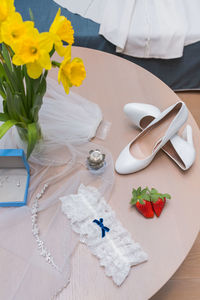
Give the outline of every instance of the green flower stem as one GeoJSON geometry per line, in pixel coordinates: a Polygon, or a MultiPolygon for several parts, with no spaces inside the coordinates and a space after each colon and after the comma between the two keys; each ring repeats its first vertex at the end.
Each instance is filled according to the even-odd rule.
{"type": "Polygon", "coordinates": [[[4,100],[6,97],[6,95],[2,89],[0,87],[0,94],[4,100]]]}
{"type": "Polygon", "coordinates": [[[8,53],[9,53],[11,58],[14,56],[14,52],[11,47],[10,47],[6,44],[4,45],[6,46],[8,53]]]}
{"type": "Polygon", "coordinates": [[[6,65],[10,72],[12,72],[12,66],[10,54],[8,50],[8,46],[4,43],[2,43],[2,52],[6,65]]]}
{"type": "Polygon", "coordinates": [[[45,79],[46,78],[48,74],[48,70],[45,70],[44,75],[45,79]]]}
{"type": "Polygon", "coordinates": [[[58,62],[53,60],[52,62],[52,66],[55,67],[61,68],[60,67],[61,63],[58,62]]]}
{"type": "Polygon", "coordinates": [[[2,54],[1,49],[0,52],[0,59],[2,63],[5,63],[5,61],[2,54]]]}
{"type": "Polygon", "coordinates": [[[52,56],[55,52],[55,47],[53,45],[53,47],[49,54],[50,56],[51,58],[52,56]]]}

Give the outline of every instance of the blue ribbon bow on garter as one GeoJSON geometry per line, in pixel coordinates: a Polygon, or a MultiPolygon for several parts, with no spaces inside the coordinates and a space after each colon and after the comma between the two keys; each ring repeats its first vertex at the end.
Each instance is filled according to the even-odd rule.
{"type": "Polygon", "coordinates": [[[92,221],[95,223],[99,226],[100,226],[100,227],[102,231],[102,238],[105,237],[105,232],[109,232],[111,230],[109,228],[103,225],[103,218],[101,218],[98,220],[96,219],[92,221]]]}

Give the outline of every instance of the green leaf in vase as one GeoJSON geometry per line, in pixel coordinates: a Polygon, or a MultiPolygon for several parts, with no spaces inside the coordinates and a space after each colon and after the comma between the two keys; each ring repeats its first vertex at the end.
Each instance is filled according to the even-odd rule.
{"type": "Polygon", "coordinates": [[[3,123],[0,127],[0,140],[4,135],[10,128],[18,123],[17,121],[13,120],[7,120],[7,121],[3,123]]]}
{"type": "Polygon", "coordinates": [[[30,123],[29,119],[27,117],[25,109],[23,104],[22,95],[18,94],[15,94],[13,98],[14,104],[16,111],[17,114],[19,119],[21,120],[19,121],[26,123],[26,124],[30,123]]]}
{"type": "Polygon", "coordinates": [[[3,83],[4,89],[5,87],[6,95],[7,95],[6,100],[7,110],[10,117],[12,119],[19,121],[18,114],[17,116],[16,109],[14,103],[14,96],[12,92],[9,84],[5,81],[3,83]]]}
{"type": "Polygon", "coordinates": [[[40,84],[38,88],[37,93],[39,93],[43,95],[45,94],[46,90],[46,79],[45,75],[42,75],[40,84]]]}
{"type": "Polygon", "coordinates": [[[30,107],[31,109],[32,104],[33,88],[31,84],[31,80],[27,73],[27,70],[25,65],[24,67],[24,73],[25,77],[26,91],[26,96],[25,100],[26,100],[24,104],[25,106],[26,112],[29,112],[30,107]]]}
{"type": "Polygon", "coordinates": [[[34,122],[38,122],[38,114],[43,102],[43,95],[41,94],[36,94],[34,95],[34,99],[33,103],[34,101],[33,107],[32,107],[30,112],[31,114],[31,119],[35,120],[34,121],[34,122]]]}
{"type": "Polygon", "coordinates": [[[3,57],[7,66],[8,66],[8,68],[12,73],[12,65],[10,57],[10,55],[5,44],[3,42],[2,44],[2,51],[3,57]]]}
{"type": "Polygon", "coordinates": [[[28,124],[28,144],[27,153],[27,157],[28,159],[30,155],[33,150],[38,139],[38,127],[36,123],[30,123],[32,124],[28,124]]]}
{"type": "Polygon", "coordinates": [[[0,120],[1,122],[5,122],[5,121],[9,120],[9,118],[8,114],[4,113],[0,113],[0,120]]]}
{"type": "Polygon", "coordinates": [[[5,71],[3,67],[2,63],[0,63],[0,77],[1,79],[5,77],[5,71]]]}
{"type": "Polygon", "coordinates": [[[23,80],[24,78],[22,70],[22,66],[17,66],[13,64],[13,70],[15,81],[16,81],[18,86],[18,90],[23,96],[24,97],[25,97],[25,93],[24,82],[23,80]]]}

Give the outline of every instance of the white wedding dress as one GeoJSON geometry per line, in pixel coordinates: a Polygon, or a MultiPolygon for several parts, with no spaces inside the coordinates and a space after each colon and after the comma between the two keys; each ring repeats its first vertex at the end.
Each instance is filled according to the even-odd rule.
{"type": "Polygon", "coordinates": [[[200,0],[54,0],[55,2],[73,12],[77,13],[86,18],[90,18],[100,24],[100,28],[99,33],[116,46],[116,50],[125,54],[137,57],[146,58],[159,58],[168,59],[181,57],[183,54],[184,46],[200,41],[200,17],[199,19],[200,4],[200,0]]]}
{"type": "Polygon", "coordinates": [[[100,24],[102,20],[103,15],[105,6],[106,6],[108,0],[77,0],[54,0],[55,2],[61,6],[66,8],[73,13],[76,13],[84,17],[92,20],[100,24]]]}

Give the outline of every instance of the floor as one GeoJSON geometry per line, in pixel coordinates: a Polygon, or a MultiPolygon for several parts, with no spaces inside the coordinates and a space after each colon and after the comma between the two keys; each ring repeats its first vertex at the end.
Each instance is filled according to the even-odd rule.
{"type": "MultiPolygon", "coordinates": [[[[177,271],[172,277],[150,300],[200,300],[200,234],[199,234],[190,252],[187,257],[183,263],[177,271]]],[[[200,92],[178,92],[177,94],[180,98],[182,100],[186,103],[188,108],[192,114],[200,128],[200,92]]]]}

